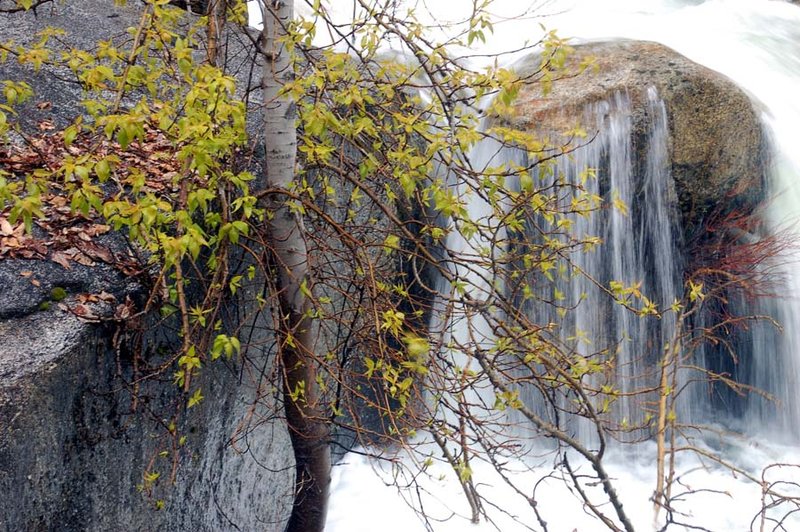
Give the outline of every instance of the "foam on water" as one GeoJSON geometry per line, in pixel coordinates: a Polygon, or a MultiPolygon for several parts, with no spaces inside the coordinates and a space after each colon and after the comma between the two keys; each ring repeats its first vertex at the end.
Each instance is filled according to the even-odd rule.
{"type": "MultiPolygon", "coordinates": [[[[429,476],[418,477],[419,486],[404,490],[411,477],[400,473],[399,467],[350,453],[334,471],[327,532],[421,532],[427,529],[419,514],[423,512],[435,532],[472,532],[541,530],[530,504],[504,483],[487,463],[473,463],[475,479],[480,479],[478,490],[503,508],[503,512],[489,508],[492,521],[484,520],[475,525],[470,523],[468,505],[458,489],[458,483],[448,465],[437,463],[428,470],[429,476]]],[[[704,462],[686,456],[676,464],[682,475],[676,490],[685,492],[686,496],[675,504],[675,520],[717,531],[760,530],[762,493],[759,485],[708,460],[704,462]]],[[[551,532],[591,531],[604,529],[600,522],[585,510],[566,481],[546,465],[521,472],[514,478],[519,485],[528,486],[535,497],[540,514],[551,532]]],[[[608,471],[631,519],[637,530],[654,530],[653,505],[650,499],[656,480],[652,461],[618,457],[609,461],[608,471]]],[[[800,463],[800,454],[797,449],[759,446],[754,441],[739,441],[737,446],[730,446],[726,451],[742,468],[760,478],[762,467],[772,463],[800,463]]],[[[781,479],[792,481],[800,475],[800,468],[792,465],[769,470],[764,478],[771,483],[781,479]]],[[[785,522],[786,530],[800,530],[800,517],[794,515],[785,522]]],[[[598,486],[589,492],[598,501],[603,500],[603,494],[598,486]]],[[[775,507],[769,515],[774,517],[781,516],[788,507],[775,507]]],[[[576,465],[577,471],[587,471],[587,466],[576,465]]],[[[409,460],[398,457],[400,462],[410,466],[409,460]]],[[[773,530],[773,524],[763,530],[773,530]]],[[[800,495],[795,488],[791,493],[800,495]]]]}

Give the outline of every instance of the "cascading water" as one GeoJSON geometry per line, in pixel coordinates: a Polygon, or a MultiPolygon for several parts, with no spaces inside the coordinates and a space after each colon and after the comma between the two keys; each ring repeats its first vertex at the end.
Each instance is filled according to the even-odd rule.
{"type": "MultiPolygon", "coordinates": [[[[453,293],[455,284],[460,283],[470,291],[470,300],[489,303],[500,280],[488,265],[496,250],[492,250],[493,242],[505,241],[505,228],[498,224],[495,209],[476,192],[480,189],[480,183],[473,179],[458,179],[448,176],[449,183],[455,195],[466,204],[467,218],[481,228],[467,239],[464,227],[451,227],[444,246],[448,269],[456,283],[451,283],[441,277],[437,282],[437,289],[449,302],[458,300],[453,293]]],[[[442,345],[450,346],[454,366],[461,369],[478,370],[477,364],[466,356],[464,346],[472,346],[478,349],[490,349],[494,342],[494,336],[485,314],[471,310],[471,305],[458,304],[445,315],[441,302],[435,302],[431,330],[443,333],[442,345]]],[[[518,164],[522,154],[517,150],[506,148],[492,138],[486,138],[475,146],[468,155],[469,163],[479,175],[488,168],[502,168],[512,164],[518,164]]],[[[493,393],[487,392],[484,397],[476,398],[489,409],[493,401],[493,393]]]]}
{"type": "MultiPolygon", "coordinates": [[[[800,103],[796,96],[800,91],[800,9],[786,2],[776,1],[711,0],[704,2],[694,1],[612,2],[601,5],[587,2],[564,2],[558,5],[577,7],[551,22],[565,33],[591,39],[617,36],[662,42],[691,59],[725,74],[751,93],[763,108],[763,121],[772,134],[775,154],[772,168],[768,204],[764,207],[765,234],[796,242],[800,217],[800,152],[796,147],[800,134],[800,103]]],[[[800,275],[796,259],[790,248],[781,258],[785,263],[779,272],[783,278],[778,290],[780,297],[738,310],[771,315],[784,329],[779,334],[771,324],[754,324],[752,334],[746,335],[740,347],[748,356],[734,371],[736,378],[777,398],[777,404],[751,394],[743,408],[743,418],[737,424],[745,431],[752,434],[768,432],[784,439],[797,437],[800,431],[800,328],[796,325],[800,316],[800,275]]],[[[725,415],[717,412],[712,418],[723,422],[725,415]]]]}
{"type": "MultiPolygon", "coordinates": [[[[562,323],[556,334],[557,341],[575,355],[602,365],[611,364],[616,370],[602,382],[594,382],[593,387],[610,386],[620,391],[620,397],[612,407],[609,422],[628,435],[619,436],[624,440],[637,440],[646,436],[642,430],[625,430],[643,425],[646,412],[644,401],[653,401],[652,394],[642,394],[642,390],[654,387],[658,379],[660,347],[669,344],[675,332],[675,314],[667,312],[662,319],[642,317],[609,299],[595,283],[607,287],[617,282],[626,287],[639,286],[640,291],[648,296],[659,310],[667,309],[682,296],[680,242],[675,239],[676,201],[667,155],[668,132],[666,109],[652,86],[647,95],[648,116],[652,117],[642,147],[634,147],[631,104],[627,94],[617,93],[609,100],[590,105],[585,111],[584,124],[595,137],[569,155],[558,160],[552,180],[565,187],[585,187],[588,194],[603,198],[602,207],[588,216],[577,214],[571,216],[571,235],[576,238],[599,237],[603,243],[601,247],[575,252],[566,271],[577,268],[581,274],[556,277],[551,283],[541,283],[548,292],[539,294],[543,300],[561,299],[560,308],[575,308],[559,317],[559,308],[541,304],[538,299],[523,304],[533,323],[562,323]],[[644,168],[637,168],[633,155],[637,148],[646,154],[644,168]],[[596,173],[597,178],[587,178],[587,173],[596,173]]],[[[574,418],[567,421],[578,438],[591,446],[597,430],[587,419],[574,418]]],[[[546,403],[537,391],[529,391],[523,399],[547,418],[546,403]]],[[[567,410],[570,397],[563,397],[559,408],[567,410]]],[[[689,411],[679,413],[686,418],[690,417],[689,411]]]]}
{"type": "MultiPolygon", "coordinates": [[[[683,0],[619,1],[566,0],[549,3],[551,13],[562,13],[546,22],[563,36],[593,39],[621,37],[662,42],[691,59],[729,76],[763,105],[765,124],[772,133],[775,151],[769,198],[764,210],[764,233],[797,235],[800,206],[800,92],[800,8],[778,0],[683,0]]],[[[612,189],[629,208],[629,216],[608,209],[572,231],[601,237],[607,245],[602,257],[577,256],[579,266],[603,281],[613,279],[628,283],[643,280],[643,290],[662,310],[682,293],[682,265],[675,248],[679,233],[667,222],[675,203],[664,163],[666,116],[656,93],[650,92],[647,99],[651,120],[647,143],[647,168],[630,168],[630,134],[626,132],[626,98],[623,93],[587,111],[586,124],[595,124],[600,136],[593,142],[559,163],[558,174],[573,180],[584,167],[607,168],[607,184],[601,176],[595,185],[602,196],[612,189]],[[634,171],[640,178],[638,191],[630,180],[634,171]]],[[[757,304],[742,302],[740,307],[754,313],[769,313],[785,327],[781,334],[765,323],[756,324],[735,339],[744,355],[733,376],[778,398],[778,406],[754,396],[743,400],[735,417],[724,409],[737,410],[727,403],[710,403],[702,393],[685,395],[678,416],[685,420],[716,421],[738,429],[751,438],[714,447],[722,456],[757,474],[766,463],[799,461],[796,438],[800,429],[800,271],[790,251],[780,269],[786,282],[779,288],[782,297],[757,304]],[[790,441],[791,448],[779,447],[777,434],[790,441]]],[[[586,293],[581,304],[557,335],[577,352],[589,354],[599,349],[574,340],[578,329],[610,346],[619,343],[615,380],[622,390],[638,389],[655,378],[641,354],[642,342],[663,343],[672,333],[673,323],[662,321],[655,324],[614,311],[611,317],[598,311],[591,292],[574,279],[557,285],[567,301],[574,301],[586,293]]],[[[730,474],[712,468],[686,475],[686,486],[711,488],[731,496],[695,493],[683,509],[695,523],[712,530],[747,530],[762,495],[759,486],[749,487],[730,474]]],[[[361,514],[345,502],[361,489],[374,498],[378,493],[367,461],[356,461],[336,472],[340,485],[333,498],[332,530],[371,530],[380,517],[361,514]]],[[[610,466],[633,519],[642,530],[652,527],[652,464],[646,469],[626,459],[610,466]]],[[[599,523],[586,518],[578,506],[561,510],[573,496],[551,484],[548,493],[536,498],[542,508],[552,505],[551,530],[596,530],[599,523]]],[[[456,496],[444,496],[459,489],[454,482],[449,489],[440,484],[432,487],[445,502],[425,507],[430,512],[439,507],[439,518],[450,515],[447,509],[461,506],[456,496]]],[[[395,505],[395,527],[381,525],[386,530],[423,530],[411,513],[395,505]]],[[[636,419],[640,406],[620,400],[611,415],[619,421],[636,419]]],[[[500,31],[507,40],[514,34],[528,36],[531,21],[508,22],[500,31]]],[[[464,530],[465,521],[444,522],[440,530],[464,530]]],[[[578,425],[572,429],[590,442],[592,434],[578,425]]],[[[524,529],[510,520],[503,530],[524,529]]],[[[392,501],[395,492],[390,487],[383,502],[392,501]]],[[[504,500],[499,484],[495,486],[500,500],[504,500]]],[[[523,505],[518,509],[519,515],[530,511],[523,505]]],[[[526,401],[538,404],[533,393],[526,401]]],[[[799,525],[791,521],[788,530],[799,525]]]]}

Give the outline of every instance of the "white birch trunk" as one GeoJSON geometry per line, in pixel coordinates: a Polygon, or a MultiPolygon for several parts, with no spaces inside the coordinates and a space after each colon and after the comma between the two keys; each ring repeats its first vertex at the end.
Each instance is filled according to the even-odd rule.
{"type": "MultiPolygon", "coordinates": [[[[285,206],[286,197],[276,194],[267,204],[272,216],[266,223],[273,262],[276,268],[280,307],[279,351],[284,372],[283,392],[287,419],[297,464],[295,494],[295,501],[287,532],[308,532],[323,531],[325,523],[331,466],[328,425],[318,403],[315,348],[311,320],[309,316],[310,302],[301,289],[303,282],[310,288],[312,284],[309,278],[307,249],[302,219],[285,206]],[[306,390],[300,397],[291,393],[300,388],[306,390]]],[[[265,106],[265,186],[272,190],[289,190],[295,177],[297,139],[295,103],[280,93],[282,87],[294,78],[286,43],[281,40],[293,15],[293,0],[264,0],[264,41],[265,63],[263,79],[263,91],[265,106]]]]}

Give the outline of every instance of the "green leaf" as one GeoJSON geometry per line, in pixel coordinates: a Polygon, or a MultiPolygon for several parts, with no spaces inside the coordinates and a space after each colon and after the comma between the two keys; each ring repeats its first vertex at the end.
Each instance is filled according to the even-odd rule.
{"type": "Polygon", "coordinates": [[[66,147],[70,147],[72,145],[78,134],[78,126],[72,125],[65,129],[63,134],[64,138],[64,143],[66,147]]]}
{"type": "Polygon", "coordinates": [[[395,250],[399,249],[400,240],[397,235],[390,234],[385,238],[383,245],[384,252],[387,254],[391,254],[395,250]]]}
{"type": "Polygon", "coordinates": [[[243,277],[242,275],[236,275],[238,276],[233,276],[229,282],[229,289],[234,296],[237,291],[241,286],[241,282],[243,277]]]}
{"type": "Polygon", "coordinates": [[[201,402],[204,398],[200,389],[198,387],[188,401],[187,408],[191,408],[195,406],[201,402]]]}
{"type": "Polygon", "coordinates": [[[101,183],[107,182],[111,172],[111,168],[110,164],[108,160],[104,158],[96,163],[94,167],[94,171],[101,183]]]}

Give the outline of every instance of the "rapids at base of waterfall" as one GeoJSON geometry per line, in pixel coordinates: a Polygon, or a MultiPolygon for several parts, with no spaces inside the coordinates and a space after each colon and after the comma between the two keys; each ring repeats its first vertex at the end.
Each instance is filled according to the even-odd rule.
{"type": "MultiPolygon", "coordinates": [[[[446,464],[437,461],[418,480],[418,485],[399,490],[394,484],[407,487],[412,479],[388,462],[350,453],[333,470],[332,496],[326,532],[422,532],[427,530],[421,514],[427,518],[434,532],[473,532],[542,530],[531,507],[526,500],[512,490],[486,462],[474,462],[472,466],[478,491],[498,506],[484,505],[491,522],[484,517],[478,525],[470,524],[470,511],[457,480],[446,464]]],[[[678,481],[673,488],[673,497],[685,493],[675,504],[674,521],[714,531],[775,530],[800,530],[800,514],[787,515],[796,507],[785,502],[770,509],[762,529],[761,507],[771,499],[763,499],[760,485],[709,460],[685,455],[677,460],[678,481]],[[784,517],[783,528],[775,526],[784,517]]],[[[552,469],[553,457],[545,453],[531,468],[511,461],[508,468],[519,470],[511,476],[515,482],[528,496],[536,486],[535,501],[549,532],[595,531],[607,529],[584,505],[560,473],[552,469]]],[[[636,530],[647,531],[660,529],[664,522],[664,510],[655,523],[652,496],[655,484],[655,444],[648,442],[637,451],[638,456],[628,455],[609,456],[606,468],[636,530]]],[[[744,471],[761,480],[763,467],[769,464],[800,464],[800,450],[751,440],[729,439],[715,449],[705,449],[711,453],[721,452],[744,471]]],[[[800,466],[770,468],[763,479],[787,495],[800,497],[800,487],[791,483],[800,481],[800,466]]],[[[593,502],[607,515],[613,516],[613,511],[599,484],[590,482],[586,489],[593,502]]],[[[591,474],[588,464],[572,459],[577,474],[591,474]]],[[[384,458],[393,458],[413,469],[410,458],[401,454],[384,458]]],[[[672,525],[669,530],[683,530],[682,526],[672,525]]]]}

